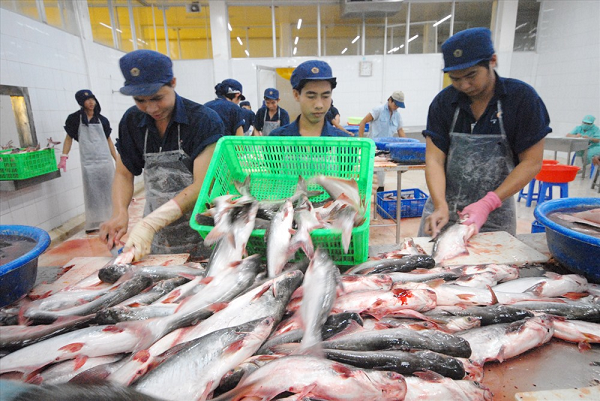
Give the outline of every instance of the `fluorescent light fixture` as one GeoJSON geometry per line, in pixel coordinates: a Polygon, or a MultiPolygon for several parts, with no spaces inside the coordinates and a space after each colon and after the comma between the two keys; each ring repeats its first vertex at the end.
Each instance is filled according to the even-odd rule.
{"type": "Polygon", "coordinates": [[[343,54],[348,50],[348,49],[349,48],[344,48],[342,52],[340,53],[343,54]]]}
{"type": "Polygon", "coordinates": [[[417,38],[418,38],[419,35],[418,34],[414,36],[409,39],[408,40],[409,43],[417,38]]]}
{"type": "Polygon", "coordinates": [[[243,45],[243,43],[239,36],[237,38],[238,43],[241,45],[243,45]]]}
{"type": "Polygon", "coordinates": [[[301,27],[302,23],[302,19],[298,19],[297,27],[298,31],[301,27]]]}
{"type": "Polygon", "coordinates": [[[299,40],[299,37],[296,37],[294,43],[294,45],[297,45],[299,40]]]}
{"type": "Polygon", "coordinates": [[[452,15],[451,14],[447,16],[433,24],[433,27],[435,27],[439,25],[450,18],[451,18],[452,15]]]}
{"type": "Polygon", "coordinates": [[[293,51],[293,55],[296,55],[297,51],[297,47],[294,47],[293,51]]]}
{"type": "Polygon", "coordinates": [[[230,24],[230,23],[226,24],[228,25],[228,29],[231,33],[232,30],[232,28],[230,24]]]}
{"type": "Polygon", "coordinates": [[[399,49],[401,49],[405,46],[404,45],[403,43],[400,47],[399,45],[399,49]]]}
{"type": "Polygon", "coordinates": [[[359,35],[355,37],[351,43],[353,44],[357,41],[359,41],[357,40],[361,37],[359,35]]]}
{"type": "Polygon", "coordinates": [[[520,25],[515,28],[515,31],[525,26],[526,25],[528,24],[526,23],[528,22],[524,23],[520,25]]]}
{"type": "Polygon", "coordinates": [[[250,54],[249,56],[249,51],[247,50],[245,50],[245,53],[249,58],[250,54]]]}
{"type": "MultiPolygon", "coordinates": [[[[113,28],[109,25],[105,24],[101,22],[99,24],[107,28],[111,29],[113,28]]],[[[118,29],[116,29],[117,32],[122,33],[122,30],[118,29]]]]}

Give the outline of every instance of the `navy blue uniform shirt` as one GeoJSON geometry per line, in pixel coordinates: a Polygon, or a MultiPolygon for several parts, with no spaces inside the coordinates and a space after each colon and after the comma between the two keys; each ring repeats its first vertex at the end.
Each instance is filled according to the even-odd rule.
{"type": "Polygon", "coordinates": [[[245,133],[249,130],[250,126],[254,125],[255,119],[256,118],[255,113],[251,110],[245,108],[241,108],[242,112],[244,116],[244,122],[243,129],[245,133]]]}
{"type": "Polygon", "coordinates": [[[278,110],[279,114],[275,112],[274,117],[270,118],[267,107],[263,106],[257,111],[254,126],[256,130],[262,131],[264,124],[265,118],[266,116],[266,121],[280,121],[280,127],[290,124],[290,120],[288,112],[284,109],[283,109],[278,106],[278,110]]]}
{"type": "MultiPolygon", "coordinates": [[[[278,128],[270,132],[269,136],[301,136],[299,130],[299,116],[295,121],[285,126],[278,128]]],[[[349,137],[350,135],[338,129],[333,126],[327,121],[325,120],[320,137],[349,137]]]]}
{"type": "Polygon", "coordinates": [[[203,104],[207,107],[217,112],[223,122],[225,129],[225,135],[235,135],[238,128],[244,125],[244,115],[240,106],[221,97],[203,104]]]}
{"type": "Polygon", "coordinates": [[[123,116],[119,124],[119,137],[116,145],[123,163],[133,175],[140,175],[145,165],[143,154],[146,129],[148,130],[147,153],[156,153],[162,151],[171,151],[180,149],[177,143],[179,125],[182,150],[193,160],[209,145],[218,141],[224,134],[223,124],[216,112],[202,105],[176,95],[175,106],[172,117],[162,139],[157,130],[154,119],[134,106],[128,109],[123,116]]]}
{"type": "Polygon", "coordinates": [[[103,127],[104,132],[107,138],[109,137],[112,130],[109,123],[108,119],[100,114],[94,114],[94,115],[89,122],[86,113],[81,109],[69,115],[66,120],[64,128],[68,135],[75,140],[78,141],[78,133],[80,122],[80,116],[81,118],[81,122],[86,125],[91,124],[97,124],[101,123],[103,127]]]}
{"type": "Polygon", "coordinates": [[[332,105],[328,111],[325,118],[328,121],[331,123],[336,117],[339,113],[338,109],[334,106],[332,105]]]}
{"type": "Polygon", "coordinates": [[[449,134],[456,107],[461,107],[454,130],[456,132],[478,135],[492,134],[500,135],[498,116],[497,100],[500,99],[503,112],[503,122],[509,144],[512,149],[515,165],[519,162],[518,155],[538,142],[553,130],[549,126],[550,120],[546,107],[534,88],[519,80],[499,77],[495,72],[496,78],[495,92],[485,111],[477,122],[474,117],[470,107],[471,102],[467,95],[456,90],[453,86],[449,86],[440,92],[431,103],[428,114],[427,127],[421,134],[430,137],[435,145],[447,155],[451,141],[449,134]]]}

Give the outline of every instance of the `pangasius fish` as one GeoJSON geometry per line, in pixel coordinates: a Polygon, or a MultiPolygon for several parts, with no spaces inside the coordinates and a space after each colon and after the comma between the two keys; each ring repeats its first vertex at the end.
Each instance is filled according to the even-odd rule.
{"type": "Polygon", "coordinates": [[[444,262],[455,257],[468,254],[467,243],[472,236],[476,234],[476,227],[474,224],[468,225],[458,223],[448,227],[435,237],[432,255],[435,260],[436,264],[444,264],[444,262]]]}

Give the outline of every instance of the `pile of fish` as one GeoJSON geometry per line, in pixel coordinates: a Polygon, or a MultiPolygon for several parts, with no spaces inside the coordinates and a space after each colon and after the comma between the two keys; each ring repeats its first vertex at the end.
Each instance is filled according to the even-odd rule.
{"type": "MultiPolygon", "coordinates": [[[[169,400],[376,400],[492,400],[491,391],[480,384],[484,363],[512,358],[549,341],[553,337],[578,344],[582,350],[600,341],[600,308],[598,288],[579,276],[548,273],[542,277],[519,277],[519,267],[505,265],[441,267],[409,239],[397,250],[368,261],[341,274],[327,252],[318,247],[305,262],[290,263],[280,254],[268,254],[265,267],[259,255],[244,256],[244,246],[257,202],[233,203],[238,217],[225,223],[214,214],[216,224],[230,224],[216,243],[208,266],[160,266],[110,265],[77,284],[28,303],[23,300],[0,311],[3,324],[0,328],[0,378],[40,384],[42,389],[60,389],[61,383],[78,384],[106,380],[107,392],[138,391],[150,399],[169,400]]],[[[291,220],[290,202],[285,202],[285,218],[291,220]]]]}

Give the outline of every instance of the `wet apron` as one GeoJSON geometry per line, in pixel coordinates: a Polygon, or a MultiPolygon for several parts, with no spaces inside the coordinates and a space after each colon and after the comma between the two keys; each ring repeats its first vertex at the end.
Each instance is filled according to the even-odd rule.
{"type": "Polygon", "coordinates": [[[266,119],[269,114],[269,110],[267,108],[265,115],[263,123],[263,127],[262,132],[263,136],[267,136],[275,129],[280,127],[280,111],[278,107],[277,114],[277,121],[267,121],[266,119]]]}
{"type": "MultiPolygon", "coordinates": [[[[514,168],[512,152],[509,146],[504,127],[501,102],[497,100],[497,114],[500,131],[500,135],[477,135],[453,132],[460,110],[457,106],[450,132],[450,146],[446,162],[446,200],[449,206],[450,218],[449,224],[457,223],[458,217],[457,212],[470,204],[479,200],[489,192],[497,189],[514,168]]],[[[501,207],[491,212],[486,222],[480,232],[503,231],[516,235],[516,209],[514,197],[503,201],[501,207]]],[[[433,203],[430,197],[425,204],[418,236],[424,236],[424,220],[434,211],[433,203]]]]}
{"type": "Polygon", "coordinates": [[[79,151],[82,170],[85,210],[85,231],[91,231],[99,229],[100,224],[110,219],[112,215],[112,186],[115,168],[105,133],[101,123],[86,125],[82,123],[82,115],[80,121],[78,132],[79,151]]]}
{"type": "MultiPolygon", "coordinates": [[[[144,170],[144,179],[146,194],[146,202],[143,216],[146,216],[173,198],[185,188],[193,183],[193,174],[191,170],[193,162],[181,148],[180,129],[178,124],[178,150],[162,152],[162,148],[158,153],[147,153],[148,128],[145,133],[144,154],[145,165],[144,170]]],[[[152,254],[165,254],[188,253],[195,257],[205,257],[203,242],[199,234],[191,228],[189,222],[193,211],[190,211],[174,222],[158,231],[154,237],[151,250],[152,254]]]]}

